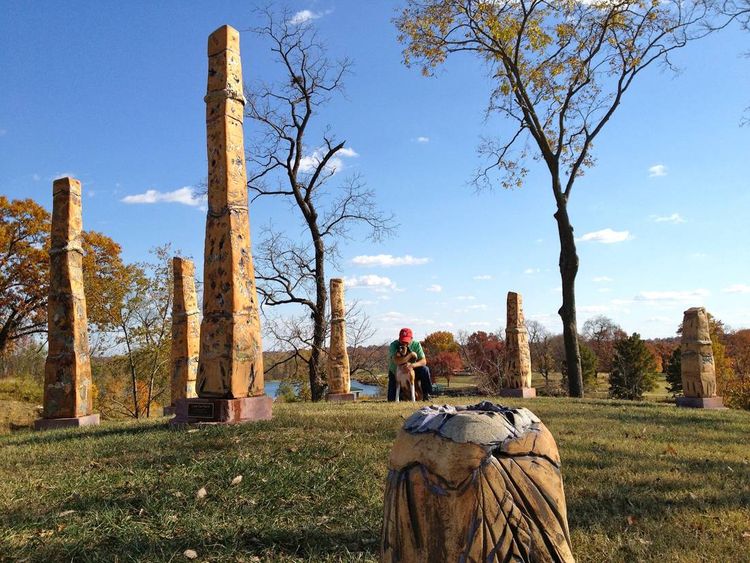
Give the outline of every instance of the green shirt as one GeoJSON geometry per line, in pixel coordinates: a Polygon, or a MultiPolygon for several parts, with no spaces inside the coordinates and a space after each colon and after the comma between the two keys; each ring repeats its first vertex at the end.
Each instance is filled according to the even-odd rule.
{"type": "MultiPolygon", "coordinates": [[[[389,372],[395,374],[397,368],[394,359],[395,355],[397,354],[400,343],[397,339],[389,345],[389,372]]],[[[421,345],[419,341],[413,340],[408,344],[408,349],[416,354],[417,358],[417,361],[422,360],[425,356],[421,345]]]]}

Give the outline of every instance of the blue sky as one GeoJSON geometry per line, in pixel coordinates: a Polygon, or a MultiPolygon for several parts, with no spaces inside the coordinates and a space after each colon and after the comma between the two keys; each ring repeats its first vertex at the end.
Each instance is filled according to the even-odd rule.
{"type": "MultiPolygon", "coordinates": [[[[473,170],[483,162],[475,151],[482,135],[503,134],[505,123],[483,118],[490,86],[482,66],[470,56],[455,56],[431,79],[403,66],[392,19],[400,2],[320,1],[290,2],[292,13],[308,10],[333,57],[349,56],[354,62],[354,74],[347,79],[346,96],[328,105],[317,123],[329,126],[357,154],[344,159],[342,174],[361,173],[376,194],[381,209],[394,212],[400,225],[397,235],[377,245],[359,238],[343,243],[340,268],[328,272],[348,279],[347,300],[358,299],[378,330],[375,342],[390,340],[401,326],[412,326],[418,339],[435,330],[496,330],[504,326],[506,291],[522,292],[526,315],[559,332],[560,279],[557,264],[559,250],[549,181],[543,170],[532,169],[522,189],[475,192],[469,183],[473,170]]],[[[201,265],[205,214],[188,190],[206,177],[204,103],[207,35],[224,23],[244,31],[259,23],[252,13],[253,2],[5,2],[0,23],[0,192],[12,198],[31,197],[50,208],[52,178],[70,173],[84,182],[84,227],[104,232],[121,244],[126,261],[146,260],[149,248],[168,242],[201,265]]],[[[577,182],[569,205],[581,262],[577,286],[579,325],[596,313],[610,316],[626,330],[650,337],[672,336],[685,308],[701,305],[734,328],[750,327],[750,174],[750,128],[738,125],[750,100],[749,34],[731,29],[681,50],[674,59],[683,70],[677,75],[650,68],[635,85],[595,145],[596,166],[577,182]]],[[[241,37],[245,82],[277,73],[266,45],[247,31],[241,37]]],[[[296,219],[281,202],[261,201],[250,209],[254,242],[265,224],[288,225],[296,235],[296,219]]]]}

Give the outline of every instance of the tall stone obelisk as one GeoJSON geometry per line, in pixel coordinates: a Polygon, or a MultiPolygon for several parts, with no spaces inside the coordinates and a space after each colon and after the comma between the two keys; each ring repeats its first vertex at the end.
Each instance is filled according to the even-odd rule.
{"type": "Polygon", "coordinates": [[[332,278],[330,282],[331,326],[330,331],[330,341],[328,354],[327,369],[328,392],[327,399],[331,401],[355,401],[355,394],[351,392],[350,377],[350,364],[347,349],[345,319],[344,280],[339,278],[332,278]]]}
{"type": "Polygon", "coordinates": [[[34,428],[38,430],[99,424],[99,414],[93,414],[93,400],[87,324],[87,313],[83,282],[82,261],[83,256],[82,231],[81,184],[77,179],[65,177],[53,181],[53,206],[51,231],[49,292],[47,309],[48,317],[48,353],[45,365],[44,400],[43,418],[35,421],[34,428]]]}
{"type": "Polygon", "coordinates": [[[507,297],[506,346],[505,377],[508,387],[501,389],[500,396],[531,398],[536,397],[536,389],[531,386],[531,364],[527,330],[525,324],[522,306],[522,298],[520,294],[513,292],[508,292],[507,297]]]}
{"type": "Polygon", "coordinates": [[[696,307],[684,311],[681,342],[681,375],[684,396],[676,399],[677,406],[681,407],[704,408],[723,408],[723,399],[716,394],[717,389],[714,360],[707,313],[703,307],[696,307]]]}
{"type": "Polygon", "coordinates": [[[244,97],[238,31],[229,26],[223,26],[210,35],[208,41],[208,84],[205,98],[206,114],[208,170],[208,208],[206,226],[203,280],[203,317],[200,330],[200,347],[197,387],[198,398],[178,401],[175,422],[240,422],[271,418],[272,400],[264,394],[264,376],[258,302],[251,249],[243,131],[244,97]]]}
{"type": "Polygon", "coordinates": [[[164,415],[170,415],[175,413],[175,407],[178,400],[197,396],[195,391],[198,367],[200,327],[200,322],[194,278],[194,264],[192,260],[179,257],[174,257],[172,261],[173,271],[172,337],[171,350],[171,405],[164,408],[164,415]]]}

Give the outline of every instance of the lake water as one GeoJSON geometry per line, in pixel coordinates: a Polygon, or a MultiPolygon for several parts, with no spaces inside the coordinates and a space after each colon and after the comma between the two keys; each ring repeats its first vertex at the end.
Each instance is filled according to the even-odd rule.
{"type": "MultiPolygon", "coordinates": [[[[382,393],[378,386],[370,385],[360,382],[356,380],[352,380],[351,385],[351,390],[355,391],[359,390],[361,396],[376,397],[382,393]]],[[[266,395],[275,398],[279,387],[280,381],[265,381],[265,389],[266,395]]]]}

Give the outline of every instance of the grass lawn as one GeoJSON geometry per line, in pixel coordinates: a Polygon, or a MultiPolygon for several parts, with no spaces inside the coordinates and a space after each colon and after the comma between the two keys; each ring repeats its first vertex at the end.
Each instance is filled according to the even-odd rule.
{"type": "MultiPolygon", "coordinates": [[[[355,404],[276,404],[273,421],[227,427],[205,427],[188,431],[168,429],[164,419],[138,423],[111,422],[95,428],[42,433],[18,432],[0,437],[0,561],[183,561],[185,549],[196,550],[199,561],[373,561],[377,559],[387,456],[397,431],[415,406],[366,401],[355,404]],[[241,483],[229,485],[240,474],[241,483]],[[205,487],[205,498],[195,497],[205,487]]],[[[550,428],[560,448],[574,551],[578,561],[750,561],[750,413],[738,411],[694,411],[661,404],[543,398],[525,402],[550,428]]],[[[449,399],[451,403],[468,403],[477,399],[449,399]]],[[[506,404],[521,404],[519,400],[503,399],[506,404]]]]}

